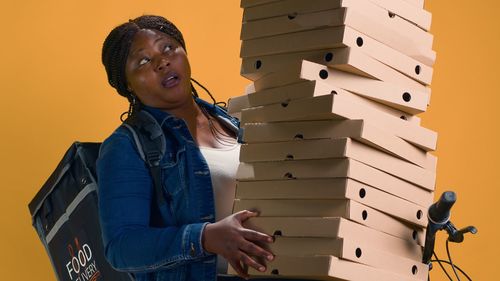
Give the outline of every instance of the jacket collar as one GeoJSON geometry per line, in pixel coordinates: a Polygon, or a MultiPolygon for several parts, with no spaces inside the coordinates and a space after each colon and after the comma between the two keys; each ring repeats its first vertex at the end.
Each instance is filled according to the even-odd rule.
{"type": "MultiPolygon", "coordinates": [[[[238,135],[239,127],[239,121],[237,118],[233,117],[228,114],[226,109],[220,106],[205,101],[198,97],[194,97],[196,103],[201,107],[205,108],[209,114],[215,117],[219,121],[230,129],[238,135]]],[[[158,108],[153,107],[145,105],[143,105],[141,110],[145,110],[148,112],[156,119],[159,124],[162,124],[170,120],[174,121],[179,119],[169,113],[158,108]]]]}

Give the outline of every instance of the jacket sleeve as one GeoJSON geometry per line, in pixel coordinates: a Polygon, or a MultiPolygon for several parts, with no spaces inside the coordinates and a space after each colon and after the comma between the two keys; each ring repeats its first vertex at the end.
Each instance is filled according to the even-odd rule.
{"type": "Polygon", "coordinates": [[[206,223],[197,223],[159,228],[150,227],[150,214],[153,197],[153,189],[152,180],[146,164],[140,157],[130,137],[123,133],[116,132],[102,144],[97,166],[99,210],[103,241],[107,260],[116,270],[132,272],[147,272],[159,269],[173,268],[191,261],[196,261],[210,254],[202,248],[201,237],[206,223]]]}

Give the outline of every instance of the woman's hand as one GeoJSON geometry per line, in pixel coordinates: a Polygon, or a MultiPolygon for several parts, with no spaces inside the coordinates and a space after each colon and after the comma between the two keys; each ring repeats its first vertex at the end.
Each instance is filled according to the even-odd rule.
{"type": "Polygon", "coordinates": [[[205,227],[203,234],[203,246],[206,251],[221,255],[226,259],[242,278],[247,279],[249,276],[245,267],[250,266],[261,272],[266,271],[265,263],[256,261],[252,256],[266,260],[271,261],[274,257],[272,253],[257,245],[262,242],[269,243],[273,242],[273,238],[268,235],[243,227],[242,223],[249,218],[258,216],[258,213],[245,210],[229,216],[215,223],[209,224],[205,227]]]}

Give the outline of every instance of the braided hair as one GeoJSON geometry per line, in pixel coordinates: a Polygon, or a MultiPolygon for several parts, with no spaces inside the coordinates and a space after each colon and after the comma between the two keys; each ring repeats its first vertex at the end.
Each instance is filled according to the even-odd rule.
{"type": "MultiPolygon", "coordinates": [[[[182,47],[186,50],[185,42],[182,34],[175,25],[164,17],[152,15],[143,15],[120,25],[114,28],[105,39],[102,50],[102,62],[105,68],[108,77],[108,81],[111,86],[116,89],[119,94],[127,98],[130,104],[128,112],[125,112],[121,117],[122,121],[125,114],[129,116],[141,109],[141,103],[133,93],[128,88],[125,72],[125,68],[128,56],[133,39],[136,33],[142,29],[147,29],[156,30],[164,33],[178,41],[182,47]]],[[[213,101],[214,105],[219,105],[226,106],[226,102],[217,102],[209,91],[197,81],[192,78],[190,79],[204,90],[205,90],[213,101]]],[[[198,97],[198,93],[191,82],[191,88],[193,96],[198,97]]]]}
{"type": "Polygon", "coordinates": [[[130,104],[128,115],[130,116],[135,111],[140,110],[140,102],[134,94],[128,89],[125,71],[126,62],[133,39],[136,33],[142,29],[147,29],[156,30],[165,33],[179,42],[182,47],[186,50],[185,43],[182,34],[175,25],[164,17],[151,15],[143,15],[120,25],[114,28],[105,39],[102,50],[102,62],[105,68],[107,75],[109,84],[116,89],[119,94],[127,98],[130,104]]]}

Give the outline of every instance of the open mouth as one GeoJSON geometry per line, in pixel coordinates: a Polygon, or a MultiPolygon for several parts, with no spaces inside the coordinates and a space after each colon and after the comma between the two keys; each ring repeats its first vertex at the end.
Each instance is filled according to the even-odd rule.
{"type": "Polygon", "coordinates": [[[169,72],[162,81],[161,83],[163,87],[168,88],[170,88],[176,86],[179,82],[179,76],[174,72],[169,72]]]}

